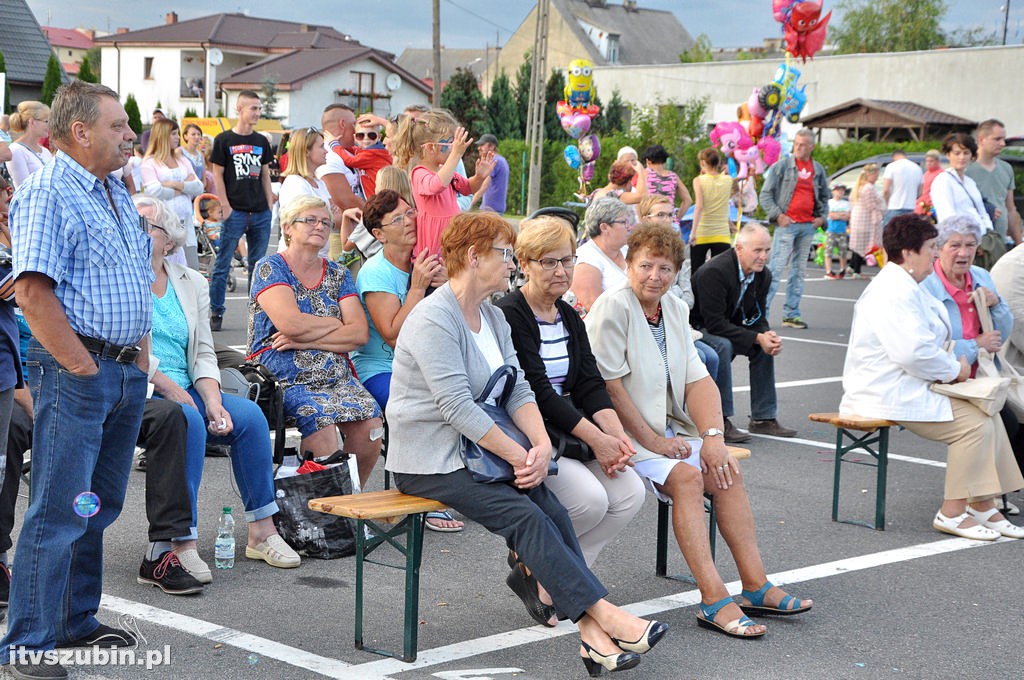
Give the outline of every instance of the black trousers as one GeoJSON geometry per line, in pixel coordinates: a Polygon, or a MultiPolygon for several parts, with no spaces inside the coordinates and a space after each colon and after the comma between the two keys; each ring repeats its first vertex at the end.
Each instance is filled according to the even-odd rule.
{"type": "Polygon", "coordinates": [[[192,522],[190,497],[185,468],[187,421],[181,406],[174,402],[162,399],[147,399],[139,432],[138,443],[146,448],[146,509],[149,526],[148,536],[151,542],[164,541],[189,535],[192,522]]]}
{"type": "MultiPolygon", "coordinates": [[[[147,450],[146,495],[146,511],[149,522],[149,541],[164,541],[189,535],[192,520],[189,492],[185,471],[185,459],[187,422],[183,411],[176,403],[160,399],[147,399],[137,442],[147,450]]],[[[9,550],[13,545],[11,535],[14,526],[16,505],[25,452],[32,447],[32,420],[22,406],[15,403],[8,432],[5,475],[0,493],[0,553],[9,550]]]]}
{"type": "Polygon", "coordinates": [[[396,485],[402,492],[439,501],[505,539],[509,548],[514,550],[550,595],[557,610],[576,623],[588,608],[607,595],[607,591],[586,565],[567,512],[554,495],[543,484],[528,490],[520,490],[507,483],[484,484],[475,482],[465,468],[446,474],[427,475],[394,473],[396,485]]]}

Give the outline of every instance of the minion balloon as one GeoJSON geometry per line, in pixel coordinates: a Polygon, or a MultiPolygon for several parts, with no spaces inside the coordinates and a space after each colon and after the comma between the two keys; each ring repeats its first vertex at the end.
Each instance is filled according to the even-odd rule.
{"type": "Polygon", "coordinates": [[[591,62],[583,59],[576,59],[569,63],[567,75],[567,84],[564,90],[564,100],[569,107],[582,109],[586,109],[590,106],[592,99],[596,97],[596,89],[593,84],[592,70],[593,66],[591,62]]]}

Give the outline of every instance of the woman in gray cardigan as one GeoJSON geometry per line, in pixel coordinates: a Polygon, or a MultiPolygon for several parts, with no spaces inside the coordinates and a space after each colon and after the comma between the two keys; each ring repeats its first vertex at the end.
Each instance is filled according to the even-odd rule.
{"type": "Polygon", "coordinates": [[[402,492],[438,500],[503,537],[522,563],[508,581],[536,621],[549,626],[553,608],[579,624],[582,660],[593,676],[600,672],[600,666],[614,671],[631,667],[666,634],[667,624],[639,619],[606,601],[607,591],[587,567],[565,510],[543,484],[551,455],[551,445],[533,395],[519,367],[509,328],[501,312],[486,301],[494,293],[504,290],[513,268],[514,231],[509,223],[491,213],[465,213],[453,218],[441,238],[441,251],[451,280],[414,308],[402,326],[395,350],[390,400],[386,409],[391,435],[387,465],[402,492]],[[492,374],[506,363],[517,368],[516,383],[505,408],[533,445],[527,451],[503,433],[475,402],[492,374]],[[463,434],[512,464],[516,475],[514,482],[486,484],[473,481],[459,456],[463,434]],[[543,603],[537,590],[537,580],[544,583],[551,600],[543,603]]]}

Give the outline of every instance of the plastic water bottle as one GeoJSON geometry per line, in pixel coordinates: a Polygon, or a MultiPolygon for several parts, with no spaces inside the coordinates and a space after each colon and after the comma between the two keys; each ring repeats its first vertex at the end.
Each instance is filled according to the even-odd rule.
{"type": "Polygon", "coordinates": [[[219,522],[218,533],[215,543],[215,567],[219,569],[230,569],[234,567],[235,547],[234,528],[235,524],[230,507],[224,507],[222,515],[219,522]]]}

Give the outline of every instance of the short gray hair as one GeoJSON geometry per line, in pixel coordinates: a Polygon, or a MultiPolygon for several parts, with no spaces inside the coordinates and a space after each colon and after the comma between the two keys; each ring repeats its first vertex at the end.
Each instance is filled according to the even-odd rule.
{"type": "Polygon", "coordinates": [[[588,236],[592,238],[601,234],[600,226],[603,223],[608,224],[615,220],[629,215],[631,208],[617,198],[610,196],[604,196],[592,202],[586,210],[584,218],[588,236]]]}
{"type": "Polygon", "coordinates": [[[981,229],[979,224],[970,216],[960,214],[948,217],[940,221],[936,226],[938,231],[938,235],[936,241],[938,247],[942,248],[950,238],[955,235],[969,236],[973,235],[976,239],[980,241],[981,235],[981,229]]]}
{"type": "Polygon", "coordinates": [[[810,139],[811,143],[815,143],[816,139],[816,134],[809,128],[805,127],[798,130],[793,137],[800,136],[810,139]]]}
{"type": "Polygon", "coordinates": [[[50,110],[49,123],[50,135],[56,142],[68,144],[71,140],[71,128],[74,122],[81,122],[87,126],[92,126],[100,118],[100,102],[102,97],[109,97],[119,102],[119,96],[113,89],[103,85],[76,80],[62,86],[56,92],[50,110]]]}
{"type": "Polygon", "coordinates": [[[187,234],[186,229],[179,219],[163,200],[141,194],[136,194],[131,197],[137,209],[144,207],[152,207],[154,211],[153,223],[165,230],[174,246],[172,252],[184,246],[187,234]]]}

